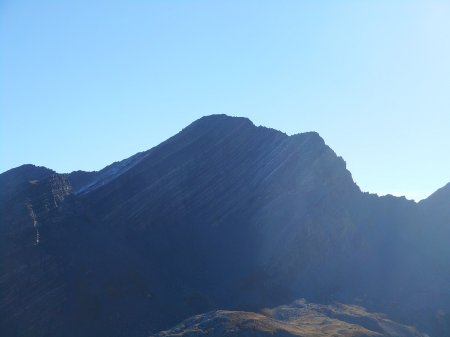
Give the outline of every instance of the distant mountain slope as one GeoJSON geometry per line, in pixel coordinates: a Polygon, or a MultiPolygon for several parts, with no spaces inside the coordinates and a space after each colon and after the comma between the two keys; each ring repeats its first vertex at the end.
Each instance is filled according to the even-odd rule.
{"type": "Polygon", "coordinates": [[[402,198],[382,197],[361,192],[346,168],[344,160],[336,155],[317,133],[311,132],[289,136],[276,130],[254,126],[248,119],[214,115],[201,118],[158,146],[95,172],[77,172],[61,175],[48,169],[25,166],[0,174],[0,330],[7,336],[87,336],[144,336],[169,327],[190,316],[216,309],[252,311],[287,303],[301,297],[320,303],[359,303],[370,310],[386,313],[396,321],[417,327],[433,336],[450,336],[450,249],[448,244],[449,230],[445,207],[431,208],[402,198]]]}
{"type": "Polygon", "coordinates": [[[424,205],[431,206],[448,206],[448,203],[450,199],[450,183],[439,189],[427,198],[421,201],[420,203],[424,205]]]}
{"type": "Polygon", "coordinates": [[[429,214],[433,216],[441,216],[440,222],[448,225],[450,231],[450,183],[449,183],[438,190],[427,198],[423,200],[419,203],[422,208],[429,214]]]}

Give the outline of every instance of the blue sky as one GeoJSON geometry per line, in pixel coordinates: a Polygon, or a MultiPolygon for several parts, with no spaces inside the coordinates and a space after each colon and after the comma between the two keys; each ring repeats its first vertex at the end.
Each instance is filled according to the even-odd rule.
{"type": "Polygon", "coordinates": [[[2,0],[0,7],[0,172],[25,163],[41,164],[63,173],[77,169],[94,170],[156,145],[202,115],[217,113],[250,117],[255,124],[269,126],[290,134],[314,130],[345,160],[355,180],[364,191],[402,195],[417,199],[423,198],[450,180],[450,1],[379,0],[367,1],[263,1],[43,1],[2,0]]]}

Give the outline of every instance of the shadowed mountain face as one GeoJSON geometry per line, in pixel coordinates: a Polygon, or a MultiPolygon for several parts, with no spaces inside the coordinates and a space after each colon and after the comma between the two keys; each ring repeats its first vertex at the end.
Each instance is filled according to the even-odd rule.
{"type": "Polygon", "coordinates": [[[450,224],[448,214],[450,199],[445,190],[418,204],[403,198],[379,197],[361,192],[346,169],[345,162],[328,147],[316,132],[288,136],[275,130],[254,126],[248,119],[215,115],[202,118],[155,148],[111,165],[98,172],[76,172],[60,175],[48,169],[26,165],[0,174],[0,331],[6,336],[145,336],[171,326],[190,316],[216,309],[255,311],[291,302],[300,297],[323,304],[332,302],[355,303],[370,310],[386,313],[392,319],[408,325],[415,325],[432,336],[450,336],[450,224]]]}

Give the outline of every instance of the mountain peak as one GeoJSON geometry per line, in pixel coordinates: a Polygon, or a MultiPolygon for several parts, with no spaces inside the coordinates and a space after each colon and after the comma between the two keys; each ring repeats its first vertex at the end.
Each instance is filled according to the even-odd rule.
{"type": "Polygon", "coordinates": [[[197,127],[208,128],[208,127],[225,129],[223,128],[244,127],[251,127],[259,129],[263,129],[269,131],[295,139],[308,139],[312,140],[325,144],[325,142],[318,132],[314,131],[310,131],[298,133],[288,136],[283,132],[279,130],[272,128],[264,126],[256,126],[249,118],[245,117],[236,116],[232,116],[224,114],[213,114],[204,116],[198,119],[192,123],[186,128],[197,127]]]}
{"type": "Polygon", "coordinates": [[[224,131],[230,131],[238,129],[247,131],[252,130],[264,131],[266,135],[270,134],[280,136],[284,138],[288,138],[292,141],[296,141],[300,140],[302,142],[306,140],[319,144],[325,145],[325,142],[318,132],[312,131],[297,133],[290,136],[279,130],[264,126],[256,126],[249,118],[236,116],[232,116],[224,114],[213,114],[204,116],[198,119],[182,130],[190,130],[203,131],[211,129],[217,131],[221,130],[224,131]]]}
{"type": "Polygon", "coordinates": [[[188,126],[184,129],[192,129],[196,128],[207,129],[213,128],[214,129],[223,129],[241,127],[245,126],[246,127],[255,127],[255,126],[250,119],[243,117],[230,116],[225,114],[213,114],[211,115],[204,116],[200,118],[193,122],[188,126]]]}
{"type": "Polygon", "coordinates": [[[197,121],[214,121],[221,122],[228,121],[233,122],[231,121],[238,122],[244,122],[253,125],[252,121],[248,118],[246,117],[236,116],[232,116],[225,114],[213,114],[209,115],[206,115],[198,119],[197,121]]]}
{"type": "Polygon", "coordinates": [[[326,145],[324,140],[320,135],[320,134],[314,131],[309,131],[307,132],[299,133],[289,136],[292,140],[296,140],[307,141],[313,142],[314,144],[321,145],[326,145]]]}

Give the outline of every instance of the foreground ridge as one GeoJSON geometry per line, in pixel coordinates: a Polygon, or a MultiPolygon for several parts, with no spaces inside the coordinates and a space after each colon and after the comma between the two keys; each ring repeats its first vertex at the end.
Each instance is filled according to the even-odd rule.
{"type": "Polygon", "coordinates": [[[335,304],[331,305],[308,304],[305,300],[298,300],[292,304],[281,306],[271,309],[265,309],[260,313],[240,311],[232,311],[220,310],[194,316],[184,321],[171,329],[157,333],[151,337],[178,337],[187,336],[191,337],[212,336],[265,336],[280,336],[337,337],[375,336],[382,337],[426,337],[414,328],[396,323],[379,314],[367,312],[364,308],[354,305],[335,304]]]}

